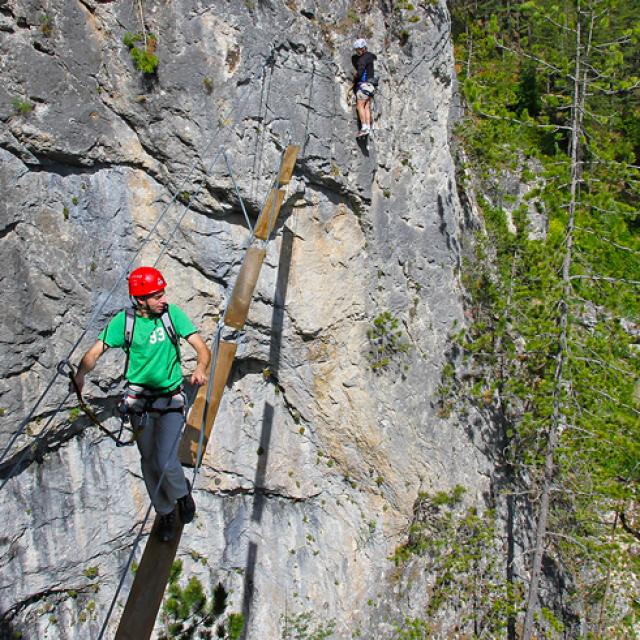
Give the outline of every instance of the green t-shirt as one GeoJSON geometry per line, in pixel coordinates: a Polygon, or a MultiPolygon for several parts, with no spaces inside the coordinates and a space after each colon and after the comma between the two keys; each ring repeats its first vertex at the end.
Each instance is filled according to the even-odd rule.
{"type": "MultiPolygon", "coordinates": [[[[182,383],[182,372],[176,348],[166,333],[160,317],[150,318],[136,315],[128,366],[126,377],[129,382],[151,388],[168,390],[176,387],[182,383]]],[[[125,344],[125,330],[126,314],[124,310],[115,315],[97,338],[111,348],[123,348],[125,344]]],[[[169,314],[178,337],[185,338],[196,332],[196,328],[186,315],[178,306],[169,304],[169,314]]]]}

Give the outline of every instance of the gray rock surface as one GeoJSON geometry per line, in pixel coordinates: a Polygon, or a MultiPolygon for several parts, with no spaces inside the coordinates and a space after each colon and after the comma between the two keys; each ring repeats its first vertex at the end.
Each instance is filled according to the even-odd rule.
{"type": "MultiPolygon", "coordinates": [[[[302,145],[301,155],[260,279],[236,363],[195,489],[198,517],[185,531],[179,553],[187,575],[196,575],[207,585],[221,582],[230,593],[230,609],[245,614],[247,638],[282,638],[285,618],[310,612],[317,624],[335,621],[335,638],[384,637],[389,615],[402,619],[404,606],[393,594],[391,553],[405,540],[417,492],[467,487],[467,499],[482,508],[492,468],[467,427],[437,414],[437,390],[451,329],[462,317],[459,236],[465,231],[449,143],[454,87],[454,69],[447,11],[442,3],[393,12],[387,2],[307,1],[206,2],[199,0],[142,3],[144,27],[158,36],[159,70],[149,79],[135,69],[122,37],[142,29],[138,3],[89,0],[5,0],[0,3],[0,147],[2,199],[0,213],[0,294],[4,311],[0,340],[0,443],[4,449],[41,394],[46,393],[25,433],[13,444],[2,465],[2,516],[6,523],[0,541],[0,615],[5,626],[32,638],[97,638],[147,504],[135,450],[117,448],[72,411],[64,380],[55,376],[55,364],[72,350],[75,363],[111,314],[126,304],[125,274],[131,265],[156,262],[168,278],[171,300],[184,306],[206,336],[210,335],[239,268],[248,231],[234,191],[234,180],[254,220],[288,141],[302,145]],[[379,57],[375,132],[367,142],[355,142],[356,118],[350,89],[352,40],[364,34],[379,57]],[[385,310],[397,319],[409,351],[395,353],[388,367],[372,371],[368,330],[385,310]],[[43,429],[42,447],[15,464],[43,429]],[[233,167],[233,180],[220,149],[233,167]]],[[[103,358],[86,393],[105,417],[114,408],[122,362],[118,353],[103,358]]],[[[112,635],[125,599],[121,595],[108,628],[112,635]]]]}

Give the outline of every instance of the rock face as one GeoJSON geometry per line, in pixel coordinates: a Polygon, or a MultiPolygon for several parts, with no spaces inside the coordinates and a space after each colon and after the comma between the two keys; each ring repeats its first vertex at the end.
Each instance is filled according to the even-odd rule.
{"type": "MultiPolygon", "coordinates": [[[[1,232],[0,251],[3,308],[0,398],[3,465],[0,609],[4,634],[20,631],[25,638],[97,638],[148,503],[134,449],[117,449],[76,412],[55,364],[71,352],[75,363],[111,314],[126,304],[125,275],[132,265],[157,263],[169,282],[169,292],[209,337],[237,274],[249,233],[235,191],[236,186],[253,221],[276,171],[281,151],[289,141],[301,145],[301,155],[262,272],[232,375],[195,488],[199,516],[185,531],[179,553],[187,575],[196,575],[207,586],[222,583],[229,594],[229,609],[245,616],[245,638],[276,639],[307,615],[315,629],[331,623],[336,638],[381,637],[404,608],[395,598],[391,554],[405,540],[417,492],[466,487],[466,499],[481,506],[492,469],[467,426],[438,414],[437,393],[450,332],[462,315],[459,275],[459,235],[465,231],[449,143],[454,94],[454,71],[448,14],[442,2],[396,11],[385,0],[372,1],[120,2],[102,0],[5,0],[0,3],[1,232]],[[368,141],[356,141],[350,42],[365,35],[378,59],[375,133],[368,141]],[[136,69],[122,36],[145,31],[157,35],[158,72],[148,77],[136,69]],[[24,434],[13,443],[11,437],[44,393],[24,434]],[[388,364],[376,357],[372,338],[387,348],[388,364]],[[389,338],[392,329],[408,349],[389,338]],[[40,432],[39,449],[29,449],[40,432]]],[[[114,407],[122,364],[121,354],[109,353],[100,363],[85,393],[105,418],[114,407]]],[[[129,576],[106,629],[112,638],[131,581],[129,576]]]]}

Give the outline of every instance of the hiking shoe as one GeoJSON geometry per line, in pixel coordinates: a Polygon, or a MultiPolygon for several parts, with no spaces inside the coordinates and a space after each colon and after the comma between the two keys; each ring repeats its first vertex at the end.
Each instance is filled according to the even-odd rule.
{"type": "Polygon", "coordinates": [[[181,520],[183,524],[188,524],[194,519],[196,508],[195,502],[192,496],[190,480],[186,480],[188,491],[186,495],[178,499],[177,502],[181,520]]]}
{"type": "Polygon", "coordinates": [[[176,514],[175,509],[168,514],[160,515],[157,530],[157,535],[162,542],[169,542],[175,537],[176,523],[176,514]]]}

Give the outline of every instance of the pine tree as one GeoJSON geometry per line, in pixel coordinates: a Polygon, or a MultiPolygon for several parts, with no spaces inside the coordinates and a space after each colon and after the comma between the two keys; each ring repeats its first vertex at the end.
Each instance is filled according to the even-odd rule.
{"type": "MultiPolygon", "coordinates": [[[[486,182],[492,182],[494,206],[483,206],[490,242],[478,243],[478,262],[466,275],[469,290],[474,291],[474,320],[462,343],[477,375],[472,386],[458,385],[472,397],[482,398],[502,428],[504,461],[514,492],[525,487],[530,500],[520,506],[535,513],[534,540],[523,637],[531,638],[535,624],[544,625],[538,606],[543,556],[569,571],[582,628],[602,632],[607,626],[605,606],[614,548],[623,542],[621,516],[608,516],[633,501],[638,489],[638,440],[637,357],[631,347],[638,320],[638,199],[637,92],[638,29],[629,18],[639,14],[627,5],[607,0],[588,3],[568,2],[559,7],[543,1],[512,4],[490,13],[481,5],[466,5],[467,13],[454,12],[464,90],[472,112],[463,134],[465,146],[486,182]],[[502,207],[499,175],[520,170],[526,180],[526,156],[534,157],[542,164],[541,185],[529,192],[546,213],[550,224],[544,241],[529,237],[525,212],[514,211],[515,236],[509,233],[502,207]],[[496,247],[492,257],[483,245],[496,247]]],[[[513,624],[508,637],[516,637],[513,624]]]]}

